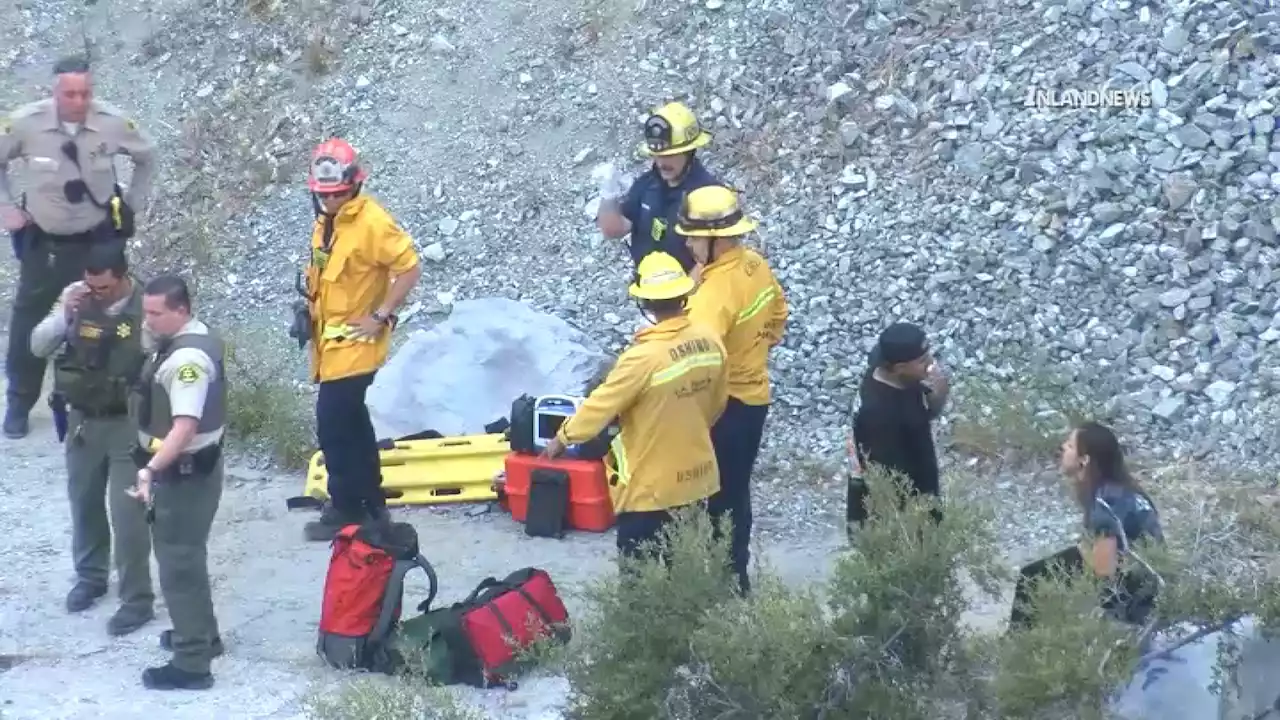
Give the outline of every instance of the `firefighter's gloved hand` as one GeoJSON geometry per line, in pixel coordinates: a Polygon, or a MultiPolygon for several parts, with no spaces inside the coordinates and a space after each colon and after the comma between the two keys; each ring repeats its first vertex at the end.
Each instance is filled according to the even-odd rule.
{"type": "Polygon", "coordinates": [[[295,339],[298,343],[299,349],[305,348],[306,344],[312,340],[312,324],[308,304],[302,301],[296,301],[293,305],[293,319],[289,331],[289,336],[295,339]]]}
{"type": "Polygon", "coordinates": [[[592,171],[592,177],[598,184],[601,200],[605,201],[618,200],[626,195],[631,186],[633,179],[612,162],[606,162],[597,165],[592,171]]]}

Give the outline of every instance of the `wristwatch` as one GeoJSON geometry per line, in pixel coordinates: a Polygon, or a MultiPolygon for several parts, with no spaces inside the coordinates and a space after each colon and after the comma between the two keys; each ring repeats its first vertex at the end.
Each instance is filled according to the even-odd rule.
{"type": "Polygon", "coordinates": [[[384,313],[380,311],[376,311],[370,316],[377,322],[391,326],[394,326],[397,317],[393,314],[384,313]]]}

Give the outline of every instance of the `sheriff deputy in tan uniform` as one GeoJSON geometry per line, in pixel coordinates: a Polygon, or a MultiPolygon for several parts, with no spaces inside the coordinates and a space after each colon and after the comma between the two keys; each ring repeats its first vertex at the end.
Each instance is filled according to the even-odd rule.
{"type": "Polygon", "coordinates": [[[145,687],[159,690],[211,688],[210,661],[223,651],[212,601],[207,562],[207,543],[223,488],[222,442],[226,415],[227,382],[224,372],[224,343],[202,322],[192,316],[190,292],[184,280],[171,274],[149,280],[143,291],[144,322],[156,349],[142,370],[134,400],[138,424],[137,484],[130,494],[148,504],[154,552],[157,561],[160,587],[174,628],[161,634],[161,646],[173,653],[170,663],[145,670],[141,678],[145,687]]]}
{"type": "Polygon", "coordinates": [[[65,58],[54,66],[54,96],[18,108],[0,121],[0,225],[12,235],[14,252],[21,265],[13,310],[6,361],[8,385],[3,431],[10,438],[23,438],[29,431],[28,414],[40,396],[46,361],[31,354],[28,345],[29,334],[53,306],[63,288],[82,277],[86,243],[124,242],[132,232],[133,216],[142,212],[154,179],[153,144],[121,111],[94,99],[88,62],[81,58],[65,58]],[[135,166],[127,193],[120,188],[113,160],[119,154],[129,155],[135,166]],[[24,194],[16,195],[10,188],[7,172],[10,162],[25,159],[24,194]]]}

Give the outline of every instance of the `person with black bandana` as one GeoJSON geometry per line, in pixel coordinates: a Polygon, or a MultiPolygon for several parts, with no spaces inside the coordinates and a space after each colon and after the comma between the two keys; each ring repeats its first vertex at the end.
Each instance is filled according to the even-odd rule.
{"type": "MultiPolygon", "coordinates": [[[[851,525],[866,517],[866,492],[857,470],[873,464],[906,477],[913,495],[940,496],[940,473],[932,426],[945,407],[951,383],[931,353],[927,335],[918,325],[899,321],[887,327],[880,335],[871,355],[870,365],[861,382],[858,395],[859,405],[853,419],[852,458],[855,472],[850,479],[847,518],[851,525]]],[[[934,510],[934,518],[940,520],[940,513],[934,510]]]]}
{"type": "Polygon", "coordinates": [[[662,251],[676,258],[688,274],[694,271],[695,262],[683,239],[674,232],[676,217],[687,194],[696,189],[721,182],[703,166],[695,151],[710,144],[712,134],[704,130],[693,112],[682,103],[672,102],[653,112],[644,125],[645,141],[639,150],[654,161],[650,170],[643,174],[624,192],[620,186],[614,191],[617,195],[602,194],[597,224],[603,235],[611,239],[620,239],[629,235],[628,250],[636,269],[645,256],[654,251],[662,251]]]}

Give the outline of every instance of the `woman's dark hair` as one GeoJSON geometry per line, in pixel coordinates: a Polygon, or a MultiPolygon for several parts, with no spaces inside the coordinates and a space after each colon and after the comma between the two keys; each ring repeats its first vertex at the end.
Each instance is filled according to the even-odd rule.
{"type": "Polygon", "coordinates": [[[1082,503],[1091,501],[1097,490],[1105,485],[1115,485],[1134,492],[1145,494],[1131,474],[1125,461],[1123,450],[1115,433],[1105,425],[1092,421],[1087,421],[1077,425],[1075,429],[1075,440],[1077,457],[1088,458],[1088,462],[1084,467],[1084,481],[1079,489],[1082,503]]]}

